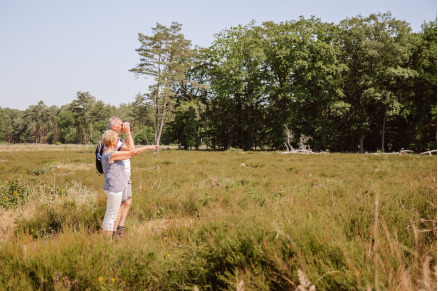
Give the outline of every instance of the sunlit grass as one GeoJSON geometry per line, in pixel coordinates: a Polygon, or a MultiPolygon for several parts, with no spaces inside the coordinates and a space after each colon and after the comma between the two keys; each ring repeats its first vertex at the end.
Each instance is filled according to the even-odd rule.
{"type": "Polygon", "coordinates": [[[419,289],[436,288],[436,157],[350,154],[297,155],[270,152],[245,152],[241,151],[209,152],[163,151],[157,154],[146,153],[132,159],[133,202],[126,226],[129,232],[126,239],[111,243],[102,237],[99,231],[107,200],[102,190],[103,179],[94,169],[93,150],[90,146],[87,150],[55,152],[44,151],[33,154],[26,152],[0,152],[0,176],[4,185],[16,180],[28,190],[28,198],[15,207],[0,210],[3,221],[0,260],[7,263],[0,266],[0,286],[17,286],[23,289],[59,288],[161,289],[235,289],[242,283],[247,290],[294,289],[306,278],[319,289],[419,289]]]}

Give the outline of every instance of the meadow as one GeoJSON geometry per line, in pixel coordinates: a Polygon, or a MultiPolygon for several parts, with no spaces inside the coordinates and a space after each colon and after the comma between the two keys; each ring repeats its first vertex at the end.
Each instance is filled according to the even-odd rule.
{"type": "Polygon", "coordinates": [[[368,154],[284,154],[277,152],[248,152],[236,150],[221,152],[164,150],[156,154],[148,152],[132,159],[133,202],[126,226],[128,230],[128,238],[111,241],[101,235],[100,225],[105,212],[106,197],[102,189],[103,179],[94,169],[94,148],[89,146],[43,146],[29,145],[18,147],[0,144],[0,290],[88,290],[359,290],[436,290],[437,242],[437,161],[435,156],[368,154]]]}

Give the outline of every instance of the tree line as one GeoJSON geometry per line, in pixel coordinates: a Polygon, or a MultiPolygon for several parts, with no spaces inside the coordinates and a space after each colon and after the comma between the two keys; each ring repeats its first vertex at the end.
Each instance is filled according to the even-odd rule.
{"type": "Polygon", "coordinates": [[[175,22],[168,27],[157,24],[149,35],[139,33],[139,62],[131,71],[136,75],[154,79],[149,92],[135,96],[133,102],[115,107],[96,99],[88,92],[77,92],[76,99],[64,106],[47,106],[41,101],[23,111],[0,107],[0,140],[11,143],[29,142],[34,143],[96,143],[107,126],[108,117],[115,115],[131,123],[136,144],[177,144],[186,149],[204,147],[220,151],[228,148],[253,149],[285,149],[285,144],[295,147],[304,139],[312,150],[349,151],[397,151],[403,148],[418,151],[436,149],[437,126],[437,24],[436,20],[424,24],[421,32],[414,33],[406,22],[393,18],[390,13],[377,13],[365,17],[359,16],[346,19],[337,24],[322,22],[319,18],[300,19],[278,23],[265,22],[257,26],[255,22],[226,29],[216,34],[211,46],[204,48],[192,45],[182,34],[182,25],[175,22]]]}

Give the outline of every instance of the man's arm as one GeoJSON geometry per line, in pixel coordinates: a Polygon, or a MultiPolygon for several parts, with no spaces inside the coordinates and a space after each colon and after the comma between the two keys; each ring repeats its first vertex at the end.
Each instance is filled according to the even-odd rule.
{"type": "Polygon", "coordinates": [[[123,151],[130,151],[135,149],[135,146],[133,140],[132,135],[130,131],[130,126],[129,122],[125,122],[123,125],[123,131],[125,132],[126,136],[126,140],[123,141],[123,145],[121,149],[123,151]]]}

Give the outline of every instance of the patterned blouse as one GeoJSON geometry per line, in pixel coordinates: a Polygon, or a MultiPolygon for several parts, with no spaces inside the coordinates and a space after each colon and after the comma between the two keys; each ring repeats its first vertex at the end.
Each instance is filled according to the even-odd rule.
{"type": "Polygon", "coordinates": [[[104,183],[103,190],[111,192],[122,192],[125,186],[126,179],[125,168],[123,161],[115,161],[112,163],[109,161],[114,151],[104,152],[102,156],[102,163],[104,172],[104,176],[105,180],[104,183]]]}

